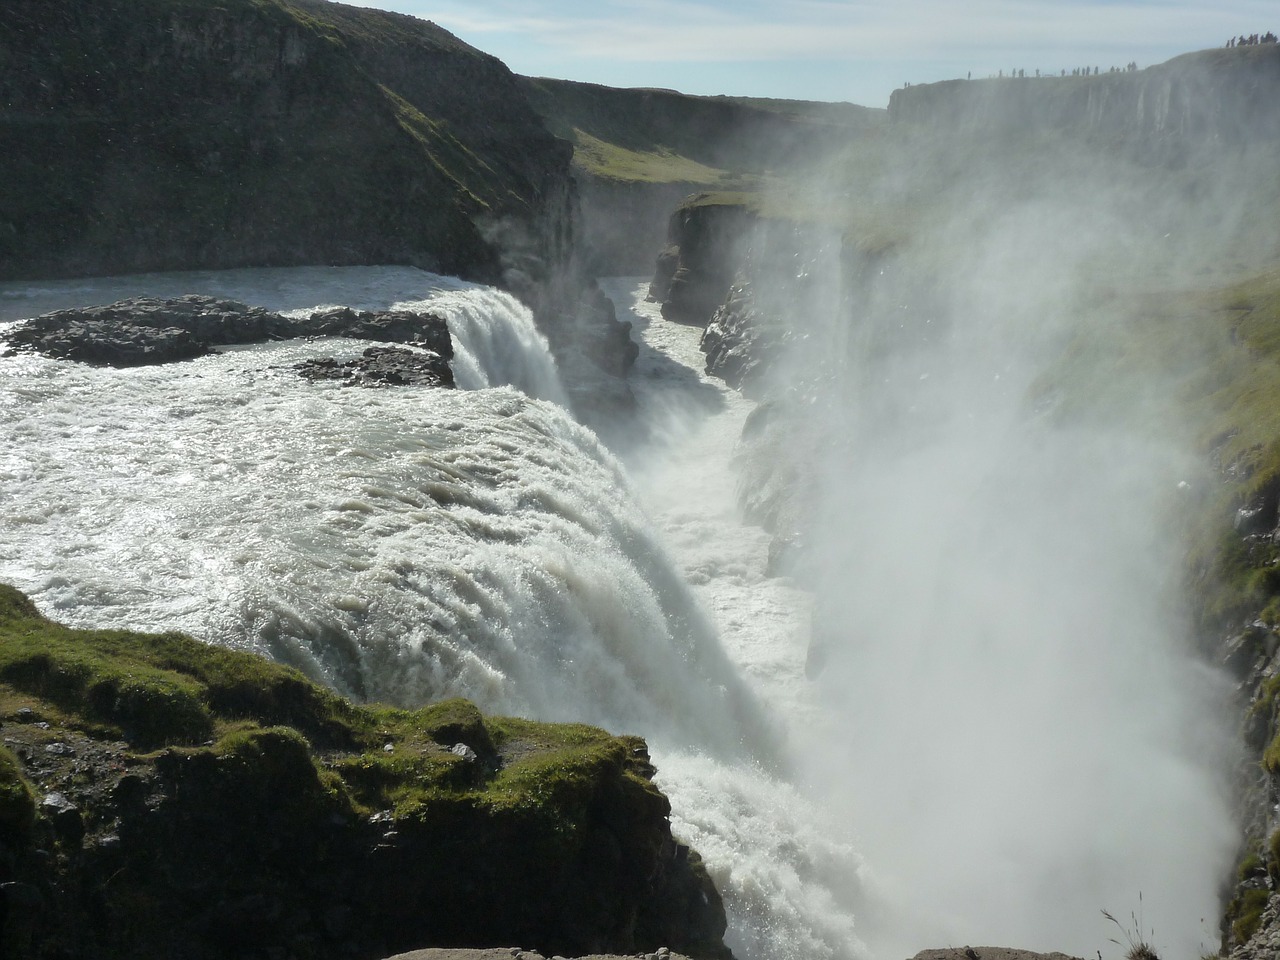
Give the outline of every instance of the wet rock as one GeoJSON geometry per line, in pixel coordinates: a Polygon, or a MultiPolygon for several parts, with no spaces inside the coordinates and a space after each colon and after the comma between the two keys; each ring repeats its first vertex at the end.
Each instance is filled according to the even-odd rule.
{"type": "Polygon", "coordinates": [[[166,299],[137,297],[110,304],[57,311],[28,320],[9,333],[10,345],[54,358],[118,367],[150,365],[190,359],[211,353],[218,346],[290,339],[306,336],[328,336],[408,344],[424,347],[446,362],[453,357],[452,343],[445,319],[434,314],[405,311],[358,311],[342,307],[316,312],[305,318],[292,318],[236,301],[196,295],[166,299]]]}
{"type": "Polygon", "coordinates": [[[717,202],[713,195],[699,193],[685,201],[671,216],[668,228],[669,245],[658,258],[649,296],[663,304],[662,315],[669,320],[703,326],[723,301],[738,263],[740,245],[745,242],[756,219],[753,213],[741,204],[717,202]]]}
{"type": "Polygon", "coordinates": [[[762,398],[765,377],[771,360],[776,360],[786,334],[785,327],[777,317],[769,316],[758,309],[746,285],[739,283],[731,289],[723,304],[716,309],[704,331],[700,344],[706,357],[706,373],[719,378],[753,400],[762,398]]]}
{"type": "Polygon", "coordinates": [[[60,838],[71,843],[78,843],[84,836],[84,824],[79,808],[60,792],[51,792],[44,797],[39,806],[39,812],[51,822],[60,838]]]}
{"type": "Polygon", "coordinates": [[[22,882],[6,882],[0,884],[0,902],[7,908],[13,910],[33,910],[40,909],[44,904],[44,898],[39,889],[34,885],[22,882]]]}
{"type": "Polygon", "coordinates": [[[314,382],[329,380],[337,380],[348,386],[378,387],[393,386],[418,386],[451,387],[455,385],[452,371],[447,360],[434,352],[421,352],[403,348],[373,347],[365,350],[360,358],[342,363],[332,358],[305,361],[294,368],[305,378],[314,382]]]}

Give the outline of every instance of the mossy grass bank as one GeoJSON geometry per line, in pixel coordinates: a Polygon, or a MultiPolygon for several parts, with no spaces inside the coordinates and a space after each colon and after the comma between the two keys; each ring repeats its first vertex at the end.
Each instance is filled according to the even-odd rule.
{"type": "Polygon", "coordinates": [[[667,944],[695,956],[722,956],[723,909],[697,857],[670,837],[667,800],[654,785],[645,743],[588,726],[485,716],[468,700],[452,699],[414,709],[353,704],[287,668],[251,654],[212,646],[180,634],[70,628],[46,619],[20,591],[0,584],[0,882],[37,905],[0,927],[0,944],[26,957],[159,957],[180,945],[193,958],[239,956],[259,936],[292,956],[380,955],[423,945],[516,943],[554,953],[626,952],[667,944]]]}

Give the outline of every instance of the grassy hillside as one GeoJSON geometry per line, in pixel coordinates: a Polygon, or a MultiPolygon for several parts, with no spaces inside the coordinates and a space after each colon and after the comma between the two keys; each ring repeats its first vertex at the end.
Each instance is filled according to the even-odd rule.
{"type": "Polygon", "coordinates": [[[554,133],[576,144],[575,164],[595,175],[621,180],[637,179],[662,182],[681,180],[708,185],[719,179],[775,173],[802,154],[846,142],[881,124],[885,112],[846,104],[827,104],[796,101],[692,96],[666,90],[609,88],[598,85],[540,78],[522,80],[528,98],[554,133]]]}
{"type": "Polygon", "coordinates": [[[541,127],[504,66],[424,20],[310,0],[156,0],[85,6],[66,0],[12,0],[0,21],[0,133],[11,147],[0,160],[0,278],[232,266],[319,263],[415,263],[449,272],[496,277],[499,256],[484,237],[483,221],[500,216],[522,219],[534,233],[564,188],[569,152],[541,127]]]}

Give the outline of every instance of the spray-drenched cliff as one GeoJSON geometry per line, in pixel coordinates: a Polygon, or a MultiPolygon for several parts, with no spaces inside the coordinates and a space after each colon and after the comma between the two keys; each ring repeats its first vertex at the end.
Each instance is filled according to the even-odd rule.
{"type": "Polygon", "coordinates": [[[0,279],[255,265],[406,263],[489,281],[537,279],[570,243],[568,146],[552,137],[528,108],[515,79],[502,64],[427,22],[410,17],[312,0],[152,0],[85,5],[64,0],[12,0],[0,18],[0,128],[7,146],[0,171],[0,279]]]}
{"type": "MultiPolygon", "coordinates": [[[[919,597],[950,650],[965,643],[966,596],[987,576],[999,586],[984,603],[997,614],[979,625],[985,643],[1001,635],[1006,612],[1028,601],[1039,623],[1011,639],[1011,650],[1055,651],[1051,607],[1066,584],[1063,623],[1074,617],[1079,597],[1104,606],[1116,584],[1091,574],[1123,549],[1100,553],[1075,573],[1030,547],[1087,498],[1125,506],[1101,526],[1080,514],[1092,544],[1106,543],[1137,516],[1152,517],[1152,542],[1189,562],[1161,568],[1160,549],[1133,554],[1175,584],[1166,595],[1126,579],[1121,604],[1130,611],[1147,604],[1147,617],[1103,653],[1110,676],[1096,677],[1098,658],[1086,665],[1092,721],[1110,708],[1101,689],[1127,669],[1111,652],[1136,648],[1158,620],[1171,642],[1132,676],[1167,706],[1161,686],[1186,688],[1187,643],[1237,683],[1235,704],[1245,759],[1231,772],[1232,745],[1211,741],[1221,716],[1203,703],[1190,710],[1197,729],[1171,749],[1223,758],[1200,772],[1204,798],[1170,788],[1150,804],[1213,807],[1213,793],[1236,791],[1234,810],[1205,818],[1220,839],[1196,856],[1185,826],[1186,861],[1159,881],[1200,886],[1202,903],[1227,886],[1221,944],[1240,958],[1271,956],[1280,937],[1280,835],[1274,814],[1280,768],[1276,551],[1275,263],[1280,255],[1273,151],[1280,126],[1280,48],[1269,45],[1190,54],[1149,70],[1089,77],[1008,79],[915,86],[894,94],[888,133],[851,149],[811,193],[688,203],[671,218],[673,249],[660,257],[653,292],[679,314],[699,282],[695,321],[707,325],[708,368],[765,400],[744,430],[742,506],[774,531],[776,568],[803,576],[818,592],[810,664],[852,700],[870,637],[903,634],[916,580],[934,587],[919,597]],[[934,538],[966,540],[965,572],[930,567],[934,538]],[[887,588],[861,594],[848,569],[887,588]],[[1149,485],[1136,495],[1121,489],[1136,475],[1149,485]],[[1028,485],[1050,508],[1022,503],[1028,485]],[[959,516],[982,532],[976,539],[955,525],[959,516]],[[1231,816],[1244,827],[1233,850],[1231,816]],[[883,594],[898,599],[876,619],[883,594]],[[969,482],[978,494],[950,499],[969,482]],[[991,560],[1004,549],[1019,563],[991,560]],[[994,510],[979,501],[996,490],[994,510]]],[[[1142,770],[1157,770],[1164,747],[1139,737],[1130,755],[1142,770]]],[[[910,722],[917,723],[926,670],[907,660],[916,690],[910,722]]],[[[1116,706],[1114,744],[1142,696],[1116,706]]],[[[1092,620],[1078,638],[1103,636],[1108,627],[1092,620]]],[[[1076,530],[1060,539],[1068,554],[1081,545],[1076,530]]],[[[1047,737],[1036,749],[1070,752],[1047,737]]]]}
{"type": "Polygon", "coordinates": [[[1280,110],[1274,93],[1280,85],[1280,45],[1273,43],[1188,53],[1147,69],[1082,76],[1007,77],[969,81],[959,80],[899,88],[890,96],[889,115],[894,122],[927,123],[954,136],[979,133],[1024,136],[1048,133],[1088,139],[1116,146],[1126,144],[1139,151],[1213,149],[1222,144],[1240,145],[1280,136],[1280,110]]]}

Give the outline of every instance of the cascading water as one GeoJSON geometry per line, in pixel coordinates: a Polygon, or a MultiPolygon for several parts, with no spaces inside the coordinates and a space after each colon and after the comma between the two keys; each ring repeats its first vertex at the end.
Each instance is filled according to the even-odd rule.
{"type": "MultiPolygon", "coordinates": [[[[112,371],[25,355],[0,357],[0,422],[11,441],[0,458],[0,485],[5,499],[0,576],[30,593],[47,612],[70,623],[182,630],[213,642],[265,652],[357,697],[411,703],[462,693],[492,710],[600,724],[650,738],[681,837],[708,850],[710,867],[731,901],[731,941],[743,957],[850,957],[860,955],[849,905],[861,886],[857,855],[792,788],[768,771],[778,764],[774,723],[759,704],[775,694],[802,709],[803,605],[801,594],[763,576],[767,539],[733,520],[731,471],[677,465],[683,454],[650,449],[645,482],[664,521],[656,536],[619,463],[558,407],[505,387],[465,391],[364,390],[304,382],[289,367],[309,357],[359,353],[364,342],[332,341],[259,344],[176,365],[112,371]],[[699,584],[695,598],[657,536],[703,549],[682,573],[699,584]],[[696,473],[704,495],[661,499],[659,473],[691,494],[687,473],[696,473]],[[716,638],[716,625],[737,639],[726,655],[716,638]]],[[[397,306],[446,312],[472,383],[546,384],[549,356],[508,297],[461,282],[397,268],[310,268],[160,276],[0,288],[5,319],[132,295],[214,294],[297,313],[338,303],[369,310],[397,306]]],[[[682,412],[687,396],[667,404],[674,378],[708,401],[725,461],[749,405],[649,347],[638,379],[648,418],[671,449],[708,439],[682,412]]]]}
{"type": "MultiPolygon", "coordinates": [[[[897,411],[943,444],[887,441],[875,463],[840,463],[857,494],[838,529],[848,535],[828,560],[849,575],[846,605],[832,614],[828,584],[819,617],[889,641],[900,657],[840,657],[817,683],[805,680],[809,597],[766,573],[768,537],[738,523],[730,458],[751,404],[701,375],[696,330],[662,322],[633,282],[607,288],[645,339],[633,379],[648,440],[620,463],[555,404],[564,394],[528,312],[500,292],[404,268],[308,268],[103,279],[62,284],[0,286],[0,321],[131,295],[217,294],[287,312],[343,303],[360,309],[413,308],[446,313],[455,341],[455,376],[467,392],[348,389],[303,381],[288,367],[307,358],[358,353],[366,343],[338,341],[259,344],[172,366],[103,370],[24,355],[0,357],[0,423],[9,442],[0,453],[0,577],[29,592],[47,613],[71,623],[183,630],[210,641],[267,652],[356,697],[411,703],[461,693],[491,710],[594,723],[650,738],[677,835],[703,853],[731,914],[730,943],[742,960],[851,960],[875,954],[893,960],[905,943],[948,942],[965,919],[938,915],[932,898],[963,904],[954,889],[911,889],[966,821],[938,815],[949,806],[985,824],[972,783],[953,792],[958,738],[983,732],[955,717],[993,718],[960,700],[924,710],[911,700],[915,684],[937,699],[961,657],[1012,664],[1026,652],[1009,632],[969,630],[962,645],[928,645],[930,612],[979,625],[984,571],[1037,569],[1015,553],[969,568],[969,580],[944,574],[960,550],[982,557],[982,530],[956,531],[926,578],[909,576],[930,530],[965,513],[957,496],[1002,498],[987,469],[964,475],[999,434],[897,411]],[[932,481],[943,474],[957,495],[938,498],[932,481]],[[952,444],[976,443],[969,456],[949,457],[952,444]],[[885,751],[919,744],[908,762],[885,751]]],[[[990,833],[965,854],[1012,864],[1038,859],[1052,872],[1061,844],[1006,851],[990,833]]],[[[1059,640],[1094,623],[1070,619],[1070,590],[1048,593],[1059,640]]],[[[1156,676],[1162,667],[1147,605],[1124,621],[1142,635],[1156,676]]],[[[935,376],[917,398],[947,412],[946,378],[935,376]]],[[[1008,872],[1033,898],[1053,889],[1042,874],[1008,872]]],[[[1007,524],[1032,526],[1040,514],[1012,499],[1007,524]]],[[[1050,679],[1066,660],[1047,657],[1030,676],[1050,679]]],[[[1080,820],[1101,816],[1102,805],[1080,794],[1080,820]]],[[[1186,718],[1165,712],[1144,718],[1152,731],[1186,718]]],[[[1121,545],[1132,554],[1147,527],[1138,523],[1121,545]]],[[[1194,815],[1195,790],[1167,817],[1194,815]]],[[[1066,513],[1096,521],[1084,499],[1066,513]]],[[[1111,686],[1133,681],[1127,670],[1109,678],[1111,686]]],[[[982,698],[1017,687],[976,688],[982,698]]],[[[1021,714],[1036,712],[1031,689],[1021,714]]],[[[1034,581],[1052,584],[1053,565],[1034,581]]],[[[1106,643],[1087,648],[1105,661],[1106,643]]]]}
{"type": "MultiPolygon", "coordinates": [[[[788,756],[816,725],[818,704],[804,675],[809,633],[809,596],[785,579],[768,576],[769,535],[742,522],[737,508],[735,451],[747,417],[756,405],[701,372],[700,329],[662,320],[657,305],[645,302],[647,282],[619,279],[601,285],[632,324],[642,346],[632,377],[645,438],[625,456],[627,467],[687,581],[712,617],[725,649],[759,699],[789,736],[788,756]]],[[[672,799],[674,831],[701,852],[725,900],[730,920],[729,941],[738,957],[784,960],[849,960],[866,957],[867,916],[887,913],[873,877],[859,855],[848,823],[833,819],[809,792],[784,777],[734,759],[660,749],[653,751],[659,767],[658,782],[672,799]]]]}
{"type": "MultiPolygon", "coordinates": [[[[490,709],[649,731],[669,742],[740,753],[766,749],[767,734],[705,619],[653,540],[614,458],[557,406],[506,388],[459,391],[350,390],[304,382],[288,368],[306,358],[361,350],[362,342],[329,341],[248,346],[176,366],[120,370],[81,367],[24,355],[5,358],[3,421],[12,443],[0,468],[8,514],[0,569],[47,608],[74,624],[113,622],[141,629],[177,628],[218,643],[261,650],[357,697],[410,704],[461,693],[490,709]]],[[[539,385],[559,397],[553,365],[525,310],[498,292],[413,273],[356,271],[350,298],[338,273],[335,287],[307,287],[312,300],[441,310],[464,327],[458,347],[474,379],[539,385]]],[[[284,309],[301,309],[290,272],[218,276],[213,286],[194,276],[122,281],[129,291],[210,290],[284,309]]],[[[103,292],[75,290],[75,299],[101,299],[119,292],[112,281],[103,292]]]]}

